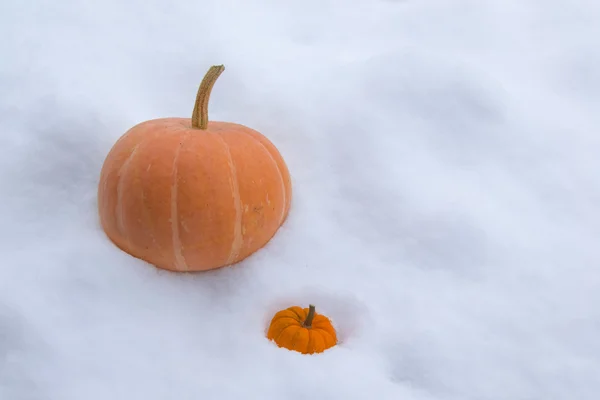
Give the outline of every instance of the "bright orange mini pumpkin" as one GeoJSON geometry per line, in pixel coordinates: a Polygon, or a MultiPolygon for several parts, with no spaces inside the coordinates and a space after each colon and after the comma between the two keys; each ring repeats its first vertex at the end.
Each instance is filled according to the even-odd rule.
{"type": "Polygon", "coordinates": [[[235,123],[208,121],[208,102],[213,85],[224,69],[223,65],[210,68],[200,85],[191,118],[166,118],[150,120],[134,126],[117,141],[107,156],[101,171],[98,194],[98,205],[101,224],[108,237],[123,251],[163,269],[174,271],[198,271],[214,269],[239,262],[265,245],[275,234],[288,215],[292,192],[289,171],[280,153],[268,139],[255,130],[235,123]]]}
{"type": "Polygon", "coordinates": [[[306,354],[320,353],[337,344],[337,337],[336,332],[330,320],[326,316],[316,313],[314,305],[310,305],[308,309],[294,306],[278,312],[273,317],[267,333],[267,338],[274,341],[278,346],[306,354]]]}

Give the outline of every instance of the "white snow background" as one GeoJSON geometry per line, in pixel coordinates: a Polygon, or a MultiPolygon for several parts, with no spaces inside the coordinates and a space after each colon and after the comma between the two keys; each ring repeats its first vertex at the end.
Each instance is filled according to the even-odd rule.
{"type": "Polygon", "coordinates": [[[0,7],[0,400],[316,399],[405,400],[598,400],[600,394],[600,4],[597,0],[443,0],[163,1],[3,0],[0,7]],[[121,134],[143,120],[169,116],[190,117],[198,84],[210,64],[226,65],[211,95],[210,118],[242,123],[263,132],[282,151],[293,177],[294,196],[290,217],[268,246],[237,266],[195,275],[165,273],[118,250],[105,236],[97,221],[96,186],[104,157],[121,134]],[[282,307],[313,304],[333,320],[342,343],[322,355],[308,356],[278,348],[263,337],[272,314],[282,307]]]}

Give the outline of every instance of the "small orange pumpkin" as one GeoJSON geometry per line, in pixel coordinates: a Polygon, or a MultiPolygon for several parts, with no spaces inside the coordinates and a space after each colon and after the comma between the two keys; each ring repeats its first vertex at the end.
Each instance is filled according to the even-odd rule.
{"type": "Polygon", "coordinates": [[[293,306],[281,311],[277,312],[272,319],[267,334],[267,338],[274,341],[278,346],[305,354],[321,353],[337,344],[337,337],[336,332],[329,318],[323,315],[316,313],[314,305],[310,305],[309,308],[302,308],[297,306],[293,306]]]}
{"type": "Polygon", "coordinates": [[[101,171],[98,192],[98,205],[101,224],[108,237],[123,251],[163,269],[174,271],[200,271],[218,268],[239,262],[261,248],[273,237],[288,215],[291,199],[291,181],[287,166],[277,148],[260,133],[243,125],[227,122],[208,121],[208,103],[211,91],[224,66],[211,66],[200,85],[191,118],[162,118],[143,122],[131,128],[115,143],[106,158],[101,171]]]}

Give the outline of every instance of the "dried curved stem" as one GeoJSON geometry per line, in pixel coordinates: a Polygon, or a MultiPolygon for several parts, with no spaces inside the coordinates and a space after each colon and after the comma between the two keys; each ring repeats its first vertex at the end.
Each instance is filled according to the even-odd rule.
{"type": "Polygon", "coordinates": [[[209,68],[200,85],[198,90],[194,107],[191,120],[192,120],[192,127],[203,130],[207,129],[208,123],[208,103],[213,86],[220,75],[225,69],[223,65],[214,65],[209,68]]]}
{"type": "Polygon", "coordinates": [[[312,323],[315,316],[315,306],[313,305],[309,305],[309,311],[307,316],[303,324],[303,327],[307,328],[311,328],[312,327],[312,323]]]}

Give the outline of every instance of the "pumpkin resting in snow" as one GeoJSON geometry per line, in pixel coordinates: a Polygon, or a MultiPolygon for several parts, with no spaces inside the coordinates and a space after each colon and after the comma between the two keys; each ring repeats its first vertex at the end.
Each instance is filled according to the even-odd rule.
{"type": "Polygon", "coordinates": [[[197,271],[213,269],[239,262],[265,245],[274,235],[286,218],[290,207],[291,195],[291,182],[287,166],[275,146],[257,131],[236,123],[208,121],[208,100],[215,81],[224,70],[224,66],[213,66],[208,71],[199,88],[192,118],[163,118],[143,122],[133,127],[118,140],[108,154],[101,171],[98,194],[98,202],[101,224],[108,237],[121,249],[160,268],[175,271],[197,271]]]}
{"type": "Polygon", "coordinates": [[[337,341],[336,332],[330,320],[325,316],[316,313],[315,306],[311,305],[307,309],[295,306],[277,312],[273,317],[267,333],[267,338],[275,342],[279,346],[305,354],[319,353],[336,345],[337,341]]]}

